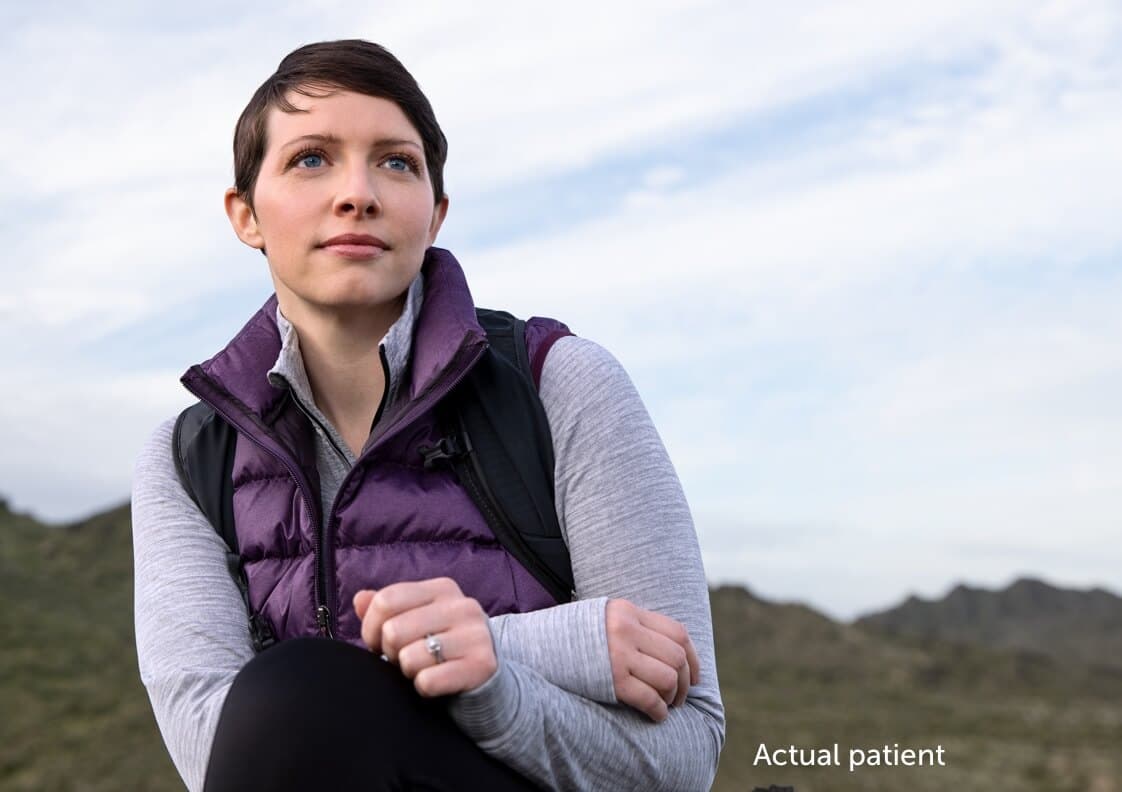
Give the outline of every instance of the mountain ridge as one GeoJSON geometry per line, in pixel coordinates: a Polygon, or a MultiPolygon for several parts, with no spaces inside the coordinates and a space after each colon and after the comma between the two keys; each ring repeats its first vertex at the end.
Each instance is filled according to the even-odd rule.
{"type": "Polygon", "coordinates": [[[1122,668],[1122,597],[1101,586],[1079,589],[1056,586],[1037,577],[1021,577],[998,590],[958,583],[941,598],[926,599],[912,595],[896,606],[862,616],[854,621],[855,626],[893,636],[924,640],[942,640],[995,648],[1038,652],[1061,661],[1076,661],[1122,668]]]}

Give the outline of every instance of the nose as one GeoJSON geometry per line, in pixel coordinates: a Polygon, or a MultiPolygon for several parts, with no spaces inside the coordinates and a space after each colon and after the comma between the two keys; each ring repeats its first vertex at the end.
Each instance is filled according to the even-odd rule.
{"type": "Polygon", "coordinates": [[[381,207],[374,181],[373,175],[364,162],[361,167],[350,168],[345,171],[344,180],[336,197],[334,208],[335,213],[340,216],[353,215],[360,217],[365,216],[375,216],[380,213],[381,207]]]}

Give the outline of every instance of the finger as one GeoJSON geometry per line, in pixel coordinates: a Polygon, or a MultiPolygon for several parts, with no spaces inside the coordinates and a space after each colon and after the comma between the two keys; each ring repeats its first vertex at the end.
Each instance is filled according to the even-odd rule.
{"type": "Polygon", "coordinates": [[[682,705],[687,698],[691,683],[691,673],[688,664],[684,664],[677,669],[677,685],[676,694],[671,706],[677,707],[682,705]]]}
{"type": "MultiPolygon", "coordinates": [[[[444,663],[461,660],[469,660],[477,672],[489,674],[498,667],[489,626],[484,622],[455,625],[447,630],[432,633],[440,642],[444,663]]],[[[437,664],[435,654],[428,650],[427,634],[398,650],[397,663],[406,677],[413,678],[423,669],[437,664]]]]}
{"type": "Polygon", "coordinates": [[[377,653],[382,653],[382,627],[385,617],[381,610],[373,605],[376,594],[366,603],[366,608],[360,624],[360,635],[364,644],[377,653]]]}
{"type": "Polygon", "coordinates": [[[632,657],[629,664],[630,675],[647,685],[656,691],[664,702],[669,706],[676,700],[679,694],[680,676],[679,670],[653,657],[640,653],[635,653],[632,657]]]}
{"type": "Polygon", "coordinates": [[[431,585],[431,581],[408,581],[392,584],[377,591],[370,605],[379,609],[387,619],[399,613],[426,605],[436,599],[440,589],[431,585]]]}
{"type": "Polygon", "coordinates": [[[376,592],[376,591],[367,589],[356,592],[353,599],[353,606],[357,616],[360,621],[364,618],[366,612],[376,592]]]}
{"type": "Polygon", "coordinates": [[[459,601],[439,600],[398,614],[386,620],[381,626],[381,649],[392,662],[398,662],[398,653],[407,646],[422,640],[426,635],[445,633],[464,620],[463,613],[466,609],[459,601]]]}
{"type": "Polygon", "coordinates": [[[684,703],[695,675],[695,666],[691,665],[690,652],[694,653],[692,663],[696,663],[696,653],[687,635],[687,647],[685,648],[663,634],[644,628],[645,632],[636,644],[640,652],[656,657],[662,662],[675,670],[676,679],[674,696],[671,705],[678,706],[684,703]]]}
{"type": "Polygon", "coordinates": [[[448,695],[475,690],[492,678],[497,671],[497,664],[492,655],[490,661],[482,658],[469,657],[430,666],[421,670],[414,679],[414,687],[422,696],[429,697],[448,695]]]}
{"type": "Polygon", "coordinates": [[[468,683],[471,673],[464,659],[427,666],[417,673],[413,680],[415,688],[420,695],[427,698],[456,694],[477,687],[468,683]]]}
{"type": "MultiPolygon", "coordinates": [[[[424,669],[438,664],[433,653],[429,651],[427,644],[427,636],[401,647],[397,654],[396,661],[404,676],[413,679],[424,669]]],[[[457,650],[458,643],[454,636],[449,633],[433,633],[441,645],[441,652],[444,659],[444,664],[459,659],[460,655],[457,650]]]]}
{"type": "Polygon", "coordinates": [[[633,676],[617,685],[617,699],[645,714],[654,721],[659,722],[665,720],[668,715],[668,709],[666,703],[653,688],[633,676]]]}
{"type": "Polygon", "coordinates": [[[689,639],[688,633],[683,625],[678,621],[672,618],[656,612],[638,608],[638,619],[642,625],[667,637],[684,648],[689,639]]]}
{"type": "Polygon", "coordinates": [[[690,670],[690,685],[697,685],[700,681],[700,659],[692,640],[689,640],[687,634],[687,639],[688,643],[686,648],[688,661],[690,670]]]}
{"type": "Polygon", "coordinates": [[[448,577],[418,581],[409,581],[390,585],[377,591],[368,603],[366,612],[363,617],[361,632],[363,641],[374,651],[382,652],[382,627],[384,622],[401,612],[430,603],[438,596],[451,596],[453,592],[460,595],[458,585],[448,577]]]}
{"type": "Polygon", "coordinates": [[[413,643],[403,649],[400,655],[402,672],[414,681],[414,686],[421,695],[428,696],[447,695],[472,690],[483,684],[497,672],[498,664],[490,640],[490,631],[484,626],[460,628],[450,633],[436,636],[441,640],[445,661],[438,664],[423,641],[413,643]]]}
{"type": "MultiPolygon", "coordinates": [[[[686,629],[680,622],[656,612],[641,610],[639,618],[642,625],[668,638],[682,648],[685,654],[685,659],[689,669],[689,681],[692,686],[700,682],[700,662],[699,657],[686,629]]],[[[669,659],[660,655],[664,659],[669,659]]]]}
{"type": "Polygon", "coordinates": [[[643,627],[636,638],[635,645],[638,651],[644,654],[655,658],[673,669],[686,668],[688,674],[688,656],[685,648],[670,638],[660,633],[643,627]]]}

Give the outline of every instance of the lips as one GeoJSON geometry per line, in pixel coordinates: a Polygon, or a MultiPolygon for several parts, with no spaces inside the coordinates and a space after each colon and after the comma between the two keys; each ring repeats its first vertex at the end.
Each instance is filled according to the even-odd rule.
{"type": "Polygon", "coordinates": [[[333,237],[323,242],[318,246],[334,253],[350,259],[365,259],[378,257],[391,248],[389,245],[377,237],[366,234],[357,234],[349,233],[333,237]]]}

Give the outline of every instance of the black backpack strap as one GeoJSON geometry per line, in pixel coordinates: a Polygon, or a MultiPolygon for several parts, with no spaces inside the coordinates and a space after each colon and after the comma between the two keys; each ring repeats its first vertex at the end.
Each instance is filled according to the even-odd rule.
{"type": "Polygon", "coordinates": [[[234,526],[232,498],[232,476],[233,460],[236,443],[236,433],[228,423],[215,413],[211,406],[201,401],[182,411],[177,419],[173,436],[174,461],[181,484],[233,553],[238,553],[238,542],[234,526]]]}
{"type": "Polygon", "coordinates": [[[173,457],[180,483],[226,544],[228,569],[240,592],[247,610],[251,637],[255,650],[259,652],[275,643],[276,639],[267,621],[253,611],[249,603],[248,584],[240,555],[233,513],[233,490],[232,475],[237,432],[206,403],[198,402],[180,413],[173,432],[173,457]]]}
{"type": "Polygon", "coordinates": [[[421,449],[429,467],[446,457],[499,541],[561,603],[575,598],[570,556],[557,519],[554,495],[554,460],[552,438],[545,413],[533,381],[525,341],[525,323],[505,312],[476,309],[479,320],[488,335],[490,349],[442,405],[440,419],[451,435],[436,448],[421,449]]]}

